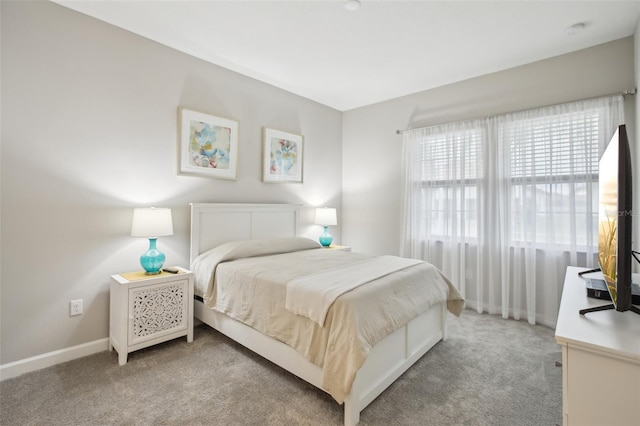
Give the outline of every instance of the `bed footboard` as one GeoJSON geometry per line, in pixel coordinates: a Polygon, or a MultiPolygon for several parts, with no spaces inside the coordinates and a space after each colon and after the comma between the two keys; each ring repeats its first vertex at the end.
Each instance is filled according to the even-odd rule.
{"type": "MultiPolygon", "coordinates": [[[[354,426],[359,422],[360,412],[365,408],[379,395],[439,341],[446,338],[446,320],[447,316],[446,301],[436,305],[387,337],[373,347],[364,364],[358,371],[350,393],[344,400],[344,426],[354,426]]],[[[292,348],[255,330],[225,315],[209,309],[200,301],[196,300],[194,308],[196,318],[277,365],[322,390],[322,370],[308,361],[292,348]]]]}
{"type": "Polygon", "coordinates": [[[359,414],[366,407],[430,349],[446,336],[446,302],[434,306],[424,313],[390,335],[377,344],[370,352],[365,363],[358,371],[350,393],[345,400],[345,426],[356,425],[359,421],[359,414]]]}

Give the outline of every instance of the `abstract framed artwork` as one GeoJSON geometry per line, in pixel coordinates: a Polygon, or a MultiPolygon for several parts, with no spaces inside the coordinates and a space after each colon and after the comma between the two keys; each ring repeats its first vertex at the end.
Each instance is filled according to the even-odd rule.
{"type": "Polygon", "coordinates": [[[179,110],[180,126],[180,174],[190,174],[227,179],[237,179],[238,147],[238,122],[182,108],[179,110]]]}
{"type": "Polygon", "coordinates": [[[263,182],[302,182],[303,164],[303,136],[292,134],[268,128],[264,128],[263,137],[263,182]]]}

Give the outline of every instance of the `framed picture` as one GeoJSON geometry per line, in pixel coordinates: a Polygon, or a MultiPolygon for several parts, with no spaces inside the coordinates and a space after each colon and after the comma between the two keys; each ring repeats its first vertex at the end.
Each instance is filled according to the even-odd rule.
{"type": "Polygon", "coordinates": [[[303,137],[301,136],[267,128],[264,128],[263,143],[263,182],[302,182],[303,160],[303,137]]]}
{"type": "Polygon", "coordinates": [[[192,174],[225,179],[237,179],[238,147],[238,122],[231,120],[185,109],[179,109],[180,123],[180,173],[187,174],[192,174]]]}

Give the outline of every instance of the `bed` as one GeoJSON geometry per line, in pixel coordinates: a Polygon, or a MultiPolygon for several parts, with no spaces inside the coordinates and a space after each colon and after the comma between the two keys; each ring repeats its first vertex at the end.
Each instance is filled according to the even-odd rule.
{"type": "Polygon", "coordinates": [[[299,237],[301,207],[288,204],[240,204],[192,203],[191,208],[190,262],[196,277],[196,298],[194,311],[196,318],[260,355],[329,394],[339,403],[344,403],[344,425],[357,425],[362,410],[441,339],[445,339],[447,311],[459,314],[464,302],[451,283],[435,269],[424,261],[414,265],[412,260],[342,252],[321,248],[313,241],[299,237]],[[360,266],[367,264],[367,270],[379,268],[378,275],[370,281],[366,278],[320,303],[314,298],[296,296],[295,288],[304,289],[316,283],[331,281],[330,277],[357,276],[360,266]],[[418,285],[412,277],[418,268],[428,269],[438,283],[424,295],[399,308],[393,308],[399,317],[387,318],[386,308],[398,292],[402,293],[418,285]],[[301,287],[292,287],[298,280],[301,287]]]}

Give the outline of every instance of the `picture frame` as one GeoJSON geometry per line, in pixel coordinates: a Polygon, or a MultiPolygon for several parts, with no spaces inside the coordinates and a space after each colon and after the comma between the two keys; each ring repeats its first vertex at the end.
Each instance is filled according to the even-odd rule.
{"type": "Polygon", "coordinates": [[[303,183],[303,146],[304,140],[303,136],[264,127],[263,132],[263,181],[275,183],[292,182],[303,183]]]}
{"type": "Polygon", "coordinates": [[[179,173],[184,174],[196,175],[233,180],[237,179],[238,151],[238,122],[230,119],[215,116],[183,108],[179,108],[179,119],[180,136],[179,145],[179,173]]]}

